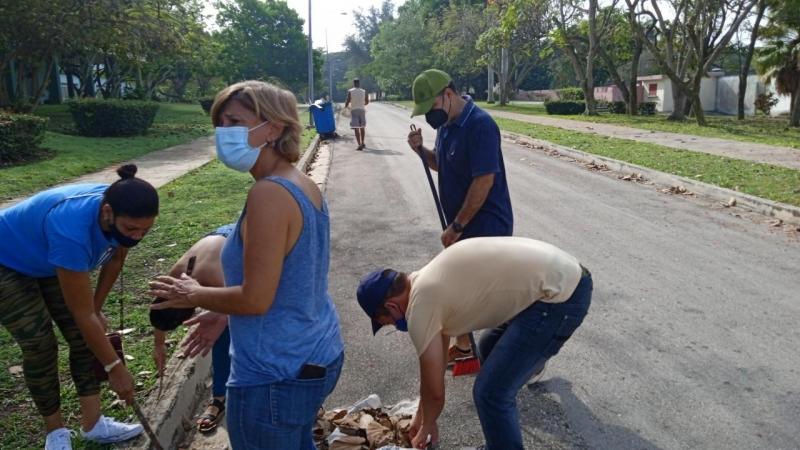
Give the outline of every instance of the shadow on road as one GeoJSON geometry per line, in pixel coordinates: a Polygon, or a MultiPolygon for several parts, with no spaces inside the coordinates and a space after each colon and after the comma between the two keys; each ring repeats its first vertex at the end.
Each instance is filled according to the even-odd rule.
{"type": "Polygon", "coordinates": [[[656,445],[641,436],[635,431],[619,425],[604,423],[574,394],[572,381],[557,377],[530,386],[522,391],[520,398],[520,421],[523,425],[523,432],[536,443],[538,448],[564,448],[619,449],[660,449],[656,445]],[[560,402],[553,398],[553,393],[559,398],[560,402]]]}
{"type": "Polygon", "coordinates": [[[394,156],[401,156],[405,153],[399,151],[384,149],[377,149],[366,147],[362,152],[379,155],[394,156]]]}

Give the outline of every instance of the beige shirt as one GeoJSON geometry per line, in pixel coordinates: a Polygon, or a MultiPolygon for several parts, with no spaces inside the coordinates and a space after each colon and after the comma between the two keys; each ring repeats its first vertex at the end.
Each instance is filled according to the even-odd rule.
{"type": "Polygon", "coordinates": [[[481,237],[461,241],[444,250],[420,270],[409,275],[411,282],[409,305],[406,313],[409,334],[419,356],[425,351],[433,338],[440,335],[459,336],[475,330],[496,327],[506,322],[537,301],[560,303],[570,298],[580,280],[582,270],[577,258],[548,243],[520,237],[481,237]]]}
{"type": "Polygon", "coordinates": [[[360,88],[352,88],[349,90],[350,98],[350,108],[353,110],[361,109],[365,109],[365,105],[366,91],[360,88]]]}

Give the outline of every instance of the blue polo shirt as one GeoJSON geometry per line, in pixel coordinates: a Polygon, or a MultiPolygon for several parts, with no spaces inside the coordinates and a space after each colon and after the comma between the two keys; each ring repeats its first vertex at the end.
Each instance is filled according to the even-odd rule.
{"type": "Polygon", "coordinates": [[[483,205],[474,217],[466,226],[461,239],[480,236],[510,236],[513,232],[513,215],[501,148],[501,139],[499,128],[490,115],[477,106],[470,97],[464,96],[467,103],[457,120],[449,125],[441,127],[437,132],[436,145],[436,156],[439,169],[438,174],[439,193],[447,222],[452,223],[462,207],[473,178],[491,173],[495,174],[494,183],[483,205]]]}
{"type": "Polygon", "coordinates": [[[41,278],[56,276],[57,267],[79,272],[91,271],[107,262],[114,253],[118,244],[111,238],[105,237],[99,224],[100,209],[107,184],[74,184],[43,191],[7,209],[0,210],[0,265],[30,277],[41,278]]]}

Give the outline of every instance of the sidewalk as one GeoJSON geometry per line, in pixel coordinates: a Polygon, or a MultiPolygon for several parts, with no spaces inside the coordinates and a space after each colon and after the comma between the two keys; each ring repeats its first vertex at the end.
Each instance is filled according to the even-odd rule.
{"type": "Polygon", "coordinates": [[[486,109],[494,117],[502,118],[548,126],[556,127],[567,130],[597,134],[612,137],[656,144],[672,148],[717,155],[731,158],[775,165],[800,170],[800,150],[784,147],[716,138],[646,130],[608,124],[588,122],[544,116],[531,115],[486,109]]]}
{"type": "MultiPolygon", "coordinates": [[[[162,186],[192,170],[203,165],[215,157],[215,144],[213,135],[197,139],[191,142],[152,152],[130,161],[120,162],[99,171],[68,180],[60,185],[78,183],[112,183],[119,178],[115,170],[123,164],[132,163],[137,165],[138,171],[136,176],[147,181],[157,188],[162,186]]],[[[27,195],[4,203],[0,203],[0,210],[9,207],[29,196],[27,195]]]]}

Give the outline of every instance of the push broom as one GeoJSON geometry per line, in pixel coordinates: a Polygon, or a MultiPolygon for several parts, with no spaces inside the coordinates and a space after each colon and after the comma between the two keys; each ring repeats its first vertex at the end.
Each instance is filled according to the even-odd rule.
{"type": "MultiPolygon", "coordinates": [[[[478,354],[474,338],[473,333],[469,331],[468,335],[473,356],[465,357],[456,359],[452,371],[453,377],[475,374],[480,371],[480,361],[477,356],[478,354]]],[[[427,160],[420,145],[416,150],[421,159],[432,194],[440,221],[441,226],[443,231],[447,229],[448,225],[446,221],[438,194],[434,184],[427,160]]],[[[417,131],[416,126],[412,124],[409,128],[413,131],[417,131]]]]}

